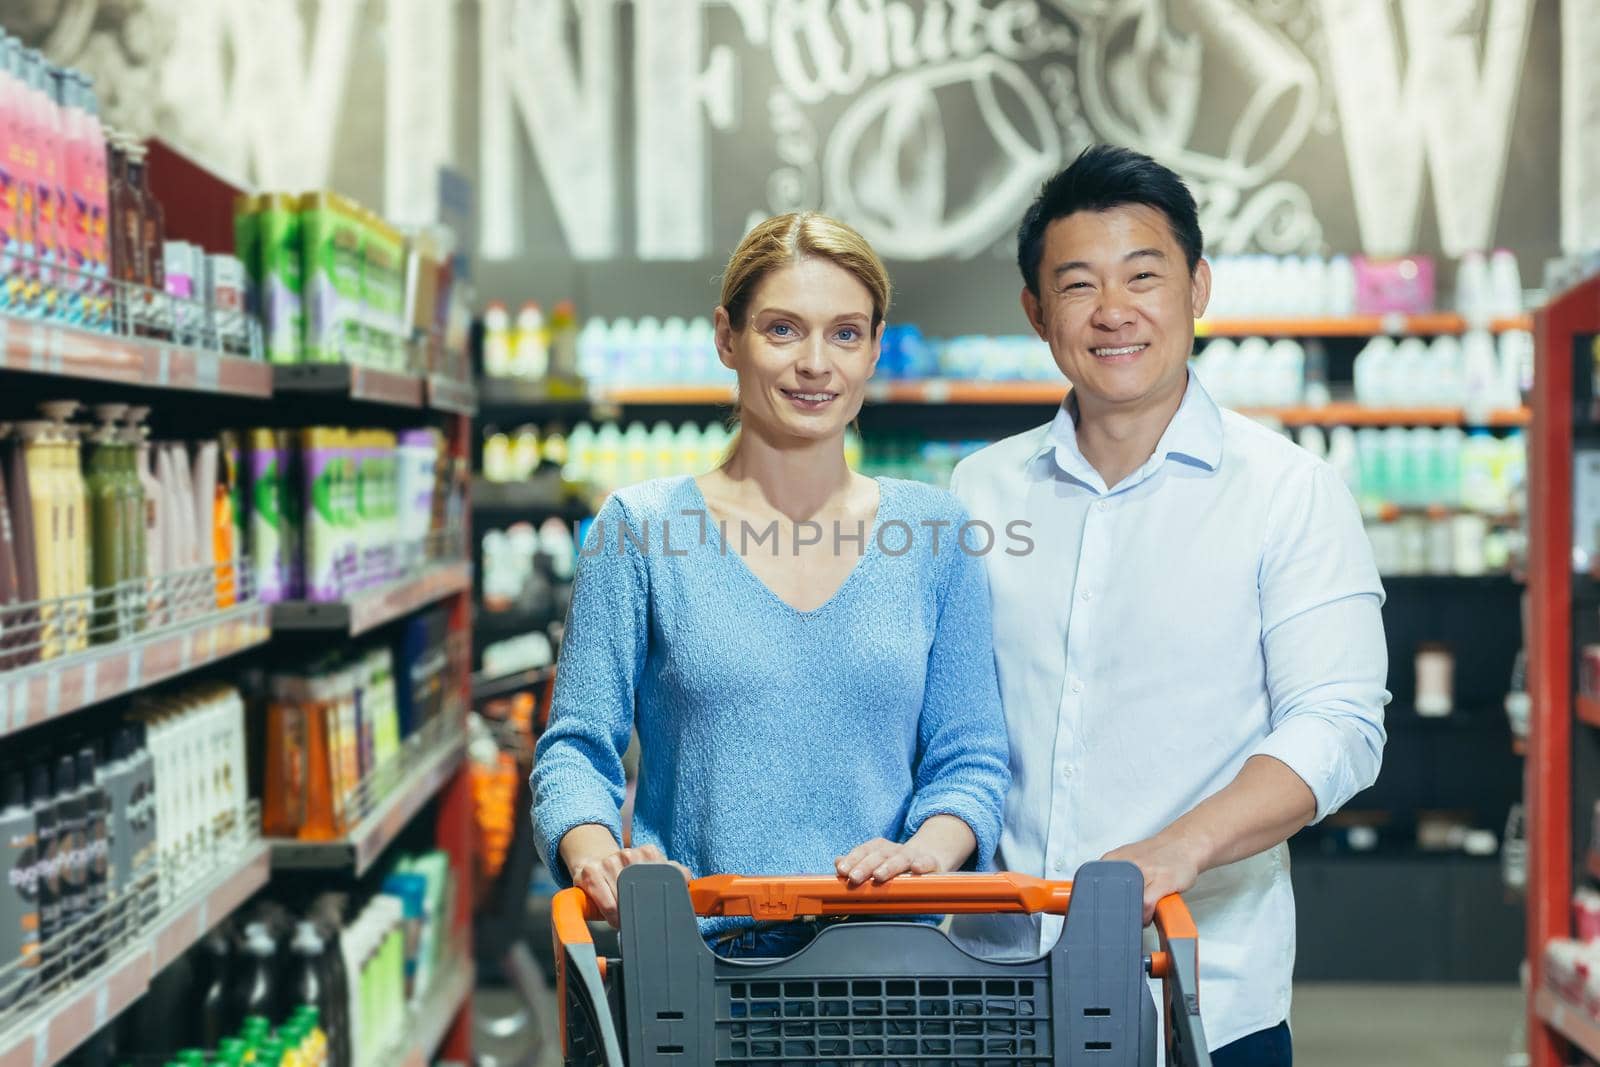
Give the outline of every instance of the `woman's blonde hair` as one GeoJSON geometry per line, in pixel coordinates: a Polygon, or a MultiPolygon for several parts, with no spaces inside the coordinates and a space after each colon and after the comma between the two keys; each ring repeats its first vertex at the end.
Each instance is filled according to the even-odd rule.
{"type": "Polygon", "coordinates": [[[886,268],[865,238],[852,227],[829,216],[814,212],[796,212],[771,217],[751,229],[730,257],[722,279],[721,303],[735,329],[743,329],[751,300],[762,279],[775,270],[809,258],[826,259],[855,276],[871,294],[873,305],[872,327],[874,331],[887,315],[891,297],[891,286],[886,268]]]}

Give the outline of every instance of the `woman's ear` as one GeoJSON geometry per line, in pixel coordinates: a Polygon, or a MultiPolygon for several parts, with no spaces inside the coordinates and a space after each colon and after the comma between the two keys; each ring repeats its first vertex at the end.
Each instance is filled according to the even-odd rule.
{"type": "Polygon", "coordinates": [[[718,306],[714,312],[714,338],[719,360],[727,368],[736,370],[733,348],[733,327],[725,306],[718,306]]]}
{"type": "Polygon", "coordinates": [[[875,329],[872,341],[871,358],[867,373],[869,379],[874,376],[881,354],[881,346],[886,326],[886,321],[880,320],[875,329]]]}

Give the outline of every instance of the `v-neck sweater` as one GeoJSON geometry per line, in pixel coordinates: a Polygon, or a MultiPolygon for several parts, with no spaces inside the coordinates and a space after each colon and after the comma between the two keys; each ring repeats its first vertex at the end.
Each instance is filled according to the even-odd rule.
{"type": "Polygon", "coordinates": [[[712,517],[692,477],[654,480],[616,491],[602,507],[584,541],[558,664],[550,723],[538,746],[531,782],[536,845],[560,885],[571,883],[557,850],[564,833],[583,823],[605,824],[620,841],[625,782],[622,755],[637,728],[642,751],[630,844],[654,844],[694,875],[832,873],[835,858],[875,836],[904,842],[933,814],[952,814],[971,827],[978,845],[968,869],[990,867],[1009,781],[1009,750],[996,677],[981,531],[956,542],[967,515],[952,495],[921,483],[882,478],[876,522],[840,530],[835,548],[861,557],[832,597],[813,611],[798,611],[768,588],[739,554],[773,550],[775,543],[712,517]]]}

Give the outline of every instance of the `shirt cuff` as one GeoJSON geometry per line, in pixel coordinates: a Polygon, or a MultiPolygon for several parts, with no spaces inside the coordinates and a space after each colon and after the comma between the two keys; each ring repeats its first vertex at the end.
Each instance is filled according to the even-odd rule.
{"type": "Polygon", "coordinates": [[[1345,751],[1352,739],[1340,725],[1318,715],[1296,715],[1279,724],[1250,754],[1273,757],[1290,768],[1312,791],[1317,805],[1313,825],[1343,805],[1358,790],[1345,751]]]}
{"type": "Polygon", "coordinates": [[[905,835],[907,840],[917,832],[928,819],[936,815],[948,815],[960,819],[974,834],[976,846],[972,854],[960,869],[966,872],[995,870],[994,859],[998,844],[999,821],[990,804],[960,791],[946,789],[933,794],[919,795],[914,799],[905,824],[905,835]]]}

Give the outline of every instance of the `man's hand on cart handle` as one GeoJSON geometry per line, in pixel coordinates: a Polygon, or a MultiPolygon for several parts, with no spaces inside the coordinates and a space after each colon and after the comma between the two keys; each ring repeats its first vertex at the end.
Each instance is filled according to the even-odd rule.
{"type": "Polygon", "coordinates": [[[870,880],[877,884],[883,884],[900,875],[943,873],[960,869],[976,847],[976,836],[962,819],[948,815],[932,815],[906,843],[895,843],[882,838],[870,839],[836,860],[836,872],[853,887],[870,880]]]}
{"type": "Polygon", "coordinates": [[[1153,920],[1157,902],[1169,894],[1186,892],[1193,887],[1201,870],[1195,842],[1160,834],[1154,837],[1114,850],[1102,858],[1108,861],[1127,861],[1136,865],[1144,876],[1143,907],[1143,923],[1148,926],[1153,920]]]}
{"type": "Polygon", "coordinates": [[[583,889],[613,927],[619,927],[617,879],[624,868],[636,864],[649,863],[668,864],[679,870],[687,883],[692,877],[686,866],[670,861],[658,847],[649,844],[631,848],[619,848],[609,830],[599,825],[573,828],[562,840],[561,851],[575,886],[583,889]],[[600,834],[583,833],[574,840],[574,835],[596,829],[600,834]]]}

